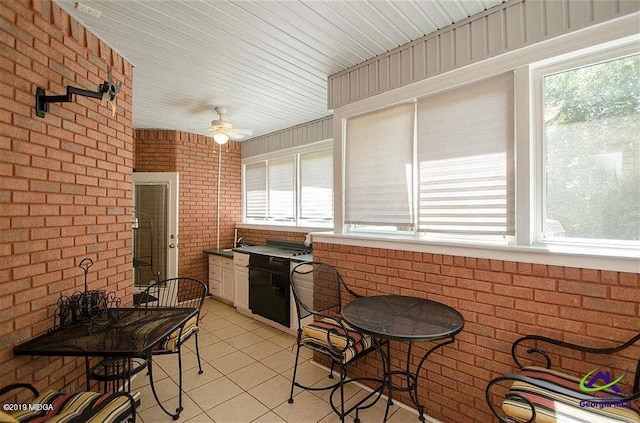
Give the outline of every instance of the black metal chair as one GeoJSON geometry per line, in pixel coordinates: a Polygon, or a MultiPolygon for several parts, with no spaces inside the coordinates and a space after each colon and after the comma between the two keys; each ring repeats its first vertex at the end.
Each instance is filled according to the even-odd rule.
{"type": "Polygon", "coordinates": [[[519,374],[508,374],[497,377],[490,381],[486,389],[486,400],[491,410],[501,423],[525,423],[588,422],[611,423],[615,422],[640,423],[640,408],[638,402],[640,398],[640,345],[633,345],[640,341],[640,332],[623,344],[607,348],[590,348],[541,336],[532,335],[519,338],[512,344],[512,357],[519,370],[519,374]],[[602,365],[584,375],[574,376],[551,369],[552,365],[552,357],[557,357],[563,350],[574,355],[576,360],[583,360],[585,355],[589,355],[591,359],[601,358],[602,365]],[[544,366],[525,366],[518,357],[518,352],[524,349],[531,364],[541,360],[544,366]],[[626,366],[635,366],[635,374],[626,366]],[[493,405],[502,399],[501,407],[493,405]],[[609,372],[609,368],[617,370],[609,372]],[[505,384],[510,385],[507,390],[505,384]]]}
{"type": "MultiPolygon", "coordinates": [[[[370,378],[358,378],[347,380],[347,367],[369,353],[380,348],[381,343],[347,325],[341,317],[343,294],[353,297],[359,296],[347,286],[337,269],[327,264],[314,262],[315,263],[302,263],[294,267],[290,272],[291,289],[295,300],[298,322],[296,346],[297,346],[289,402],[294,403],[293,393],[296,386],[303,389],[316,391],[331,389],[330,404],[343,423],[346,415],[356,410],[355,422],[358,422],[358,410],[372,406],[382,393],[382,386],[375,390],[349,409],[345,411],[344,390],[344,383],[356,381],[370,381],[378,383],[381,381],[370,378]],[[303,347],[308,348],[325,356],[330,360],[331,366],[328,377],[333,378],[334,365],[339,367],[339,381],[328,386],[318,387],[304,386],[296,381],[300,352],[303,347]],[[334,395],[339,389],[340,403],[339,407],[334,404],[334,395]],[[368,400],[376,396],[370,403],[366,404],[368,400]]],[[[385,355],[381,354],[383,361],[385,355]]]]}
{"type": "MultiPolygon", "coordinates": [[[[167,307],[194,308],[198,310],[196,315],[158,344],[152,351],[152,355],[178,354],[179,400],[178,407],[173,418],[176,420],[182,410],[182,365],[181,346],[193,335],[195,339],[195,343],[199,374],[203,374],[198,343],[198,324],[203,303],[208,291],[207,285],[201,281],[193,278],[183,277],[169,279],[151,284],[139,297],[140,303],[135,305],[142,308],[167,307]]],[[[153,381],[153,374],[152,370],[153,358],[147,364],[150,379],[153,381]]],[[[158,399],[153,382],[151,383],[153,395],[158,399]]]]}

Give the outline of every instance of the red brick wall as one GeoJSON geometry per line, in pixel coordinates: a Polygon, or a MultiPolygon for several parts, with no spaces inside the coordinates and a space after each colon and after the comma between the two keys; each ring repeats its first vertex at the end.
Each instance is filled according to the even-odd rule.
{"type": "Polygon", "coordinates": [[[35,383],[38,388],[67,386],[71,389],[84,383],[84,362],[76,359],[13,357],[12,347],[52,327],[55,304],[61,293],[70,294],[83,286],[83,273],[77,266],[82,258],[91,257],[95,263],[89,274],[89,288],[114,290],[130,305],[132,288],[130,208],[131,204],[132,139],[131,106],[132,67],[110,48],[72,19],[50,0],[10,1],[0,1],[0,349],[0,386],[19,381],[35,383]],[[95,91],[106,78],[109,67],[113,67],[113,77],[124,84],[117,100],[118,110],[115,117],[99,100],[75,96],[71,103],[52,103],[44,119],[35,116],[34,97],[37,87],[42,86],[49,95],[64,94],[67,84],[95,91]]]}
{"type": "MultiPolygon", "coordinates": [[[[455,342],[431,355],[426,366],[428,373],[421,374],[418,394],[429,415],[446,422],[494,422],[486,404],[484,393],[489,380],[500,374],[513,372],[515,367],[510,354],[511,343],[520,336],[531,334],[543,335],[574,343],[599,347],[608,346],[627,340],[640,331],[640,278],[638,274],[482,259],[392,250],[317,243],[314,247],[314,260],[333,264],[341,271],[348,285],[360,293],[369,296],[389,293],[421,297],[445,303],[459,310],[466,320],[464,329],[457,337],[455,342]]],[[[590,354],[585,357],[581,354],[553,355],[555,364],[569,373],[583,375],[600,365],[614,365],[618,369],[634,372],[640,352],[640,344],[622,358],[599,360],[590,354]]],[[[392,363],[397,365],[405,361],[406,345],[392,341],[392,363]]],[[[372,358],[367,357],[357,374],[379,369],[380,365],[372,358]]],[[[411,361],[416,364],[429,344],[418,344],[411,361]]]]}
{"type": "MultiPolygon", "coordinates": [[[[210,137],[182,132],[161,130],[135,130],[135,170],[146,172],[179,172],[179,256],[178,271],[179,275],[197,278],[204,281],[208,280],[208,262],[202,250],[216,245],[217,237],[217,187],[219,147],[210,137]]],[[[241,166],[240,143],[230,142],[222,147],[222,157],[220,193],[220,248],[232,247],[235,224],[241,220],[241,166]]]]}

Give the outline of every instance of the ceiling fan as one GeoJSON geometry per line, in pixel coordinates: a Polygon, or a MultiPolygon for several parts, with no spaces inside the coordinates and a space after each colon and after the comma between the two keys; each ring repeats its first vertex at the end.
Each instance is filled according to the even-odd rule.
{"type": "Polygon", "coordinates": [[[213,137],[216,143],[220,144],[224,144],[229,140],[239,140],[245,137],[253,134],[253,130],[234,128],[233,125],[229,122],[222,120],[222,118],[226,111],[223,107],[216,107],[214,111],[219,115],[219,119],[211,121],[211,126],[207,130],[213,133],[213,137]]]}

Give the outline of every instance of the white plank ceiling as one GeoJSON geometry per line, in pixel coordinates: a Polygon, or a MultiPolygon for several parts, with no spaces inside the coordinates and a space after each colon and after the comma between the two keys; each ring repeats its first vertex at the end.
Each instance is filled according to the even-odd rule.
{"type": "Polygon", "coordinates": [[[282,0],[227,1],[217,0],[81,0],[80,3],[101,12],[99,19],[77,9],[75,0],[55,0],[63,9],[118,52],[134,66],[133,124],[135,128],[160,128],[205,134],[211,120],[217,118],[213,107],[220,106],[227,108],[226,119],[239,128],[252,129],[257,136],[327,116],[327,77],[366,60],[499,4],[505,0],[321,0],[304,1],[282,0]]]}

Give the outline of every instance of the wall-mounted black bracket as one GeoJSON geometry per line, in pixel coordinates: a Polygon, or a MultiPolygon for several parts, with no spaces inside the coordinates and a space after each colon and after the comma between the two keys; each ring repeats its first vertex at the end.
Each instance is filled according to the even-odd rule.
{"type": "Polygon", "coordinates": [[[45,95],[45,89],[38,86],[35,97],[35,103],[36,115],[39,117],[44,118],[47,111],[48,113],[49,108],[48,104],[54,102],[71,102],[74,94],[87,97],[102,99],[105,94],[114,90],[112,84],[106,81],[104,83],[99,85],[99,91],[93,91],[82,89],[77,87],[69,86],[66,87],[66,95],[45,95]]]}

